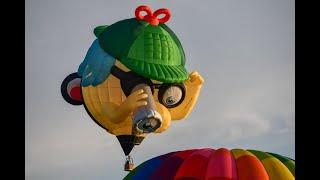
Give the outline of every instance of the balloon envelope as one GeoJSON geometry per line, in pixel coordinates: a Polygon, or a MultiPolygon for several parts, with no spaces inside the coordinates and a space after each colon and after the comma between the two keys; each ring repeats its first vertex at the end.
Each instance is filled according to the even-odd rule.
{"type": "Polygon", "coordinates": [[[137,167],[124,178],[126,180],[156,180],[160,179],[173,180],[286,180],[295,179],[294,175],[295,169],[295,164],[294,160],[288,158],[277,154],[253,150],[234,149],[230,150],[223,148],[217,149],[206,148],[202,149],[193,149],[168,153],[151,159],[144,162],[137,167]]]}

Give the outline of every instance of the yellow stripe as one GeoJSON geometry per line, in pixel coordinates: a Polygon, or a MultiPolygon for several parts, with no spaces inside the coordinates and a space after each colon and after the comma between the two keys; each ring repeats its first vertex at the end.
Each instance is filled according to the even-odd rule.
{"type": "Polygon", "coordinates": [[[267,172],[269,176],[270,180],[292,180],[296,179],[294,177],[286,166],[279,160],[274,157],[270,157],[261,161],[267,172]]]}
{"type": "Polygon", "coordinates": [[[242,156],[249,155],[250,156],[254,156],[255,157],[251,152],[241,149],[232,149],[231,151],[235,159],[237,159],[242,156]]]}

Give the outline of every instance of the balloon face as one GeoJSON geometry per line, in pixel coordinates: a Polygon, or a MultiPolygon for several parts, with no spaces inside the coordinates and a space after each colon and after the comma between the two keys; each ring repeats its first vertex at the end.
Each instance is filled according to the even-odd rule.
{"type": "Polygon", "coordinates": [[[168,129],[172,120],[177,120],[184,119],[192,110],[197,100],[204,79],[196,72],[188,73],[185,67],[185,54],[181,44],[178,38],[170,28],[164,24],[170,19],[172,13],[167,9],[159,9],[154,12],[146,6],[139,6],[136,11],[136,17],[119,21],[109,26],[105,25],[96,27],[94,33],[96,37],[89,49],[83,61],[80,65],[77,72],[67,77],[62,84],[61,88],[61,92],[65,100],[71,104],[75,105],[79,105],[83,104],[90,117],[108,132],[117,136],[126,155],[130,152],[133,146],[139,144],[148,133],[160,133],[168,129]],[[148,12],[149,16],[141,16],[140,11],[148,12]],[[164,15],[164,17],[158,17],[164,15]]]}
{"type": "MultiPolygon", "coordinates": [[[[92,86],[82,87],[82,92],[85,105],[91,115],[109,132],[115,135],[129,135],[133,134],[132,127],[133,127],[132,120],[135,109],[123,116],[123,119],[112,119],[112,116],[117,113],[118,108],[124,104],[130,95],[132,90],[126,86],[133,87],[143,82],[146,84],[151,84],[153,93],[150,95],[155,105],[155,111],[158,112],[162,119],[161,126],[154,132],[159,133],[165,131],[169,126],[172,120],[178,120],[171,118],[178,116],[174,113],[188,113],[192,108],[188,102],[192,101],[192,94],[189,95],[188,88],[191,94],[194,87],[187,83],[175,84],[161,83],[161,82],[148,79],[144,80],[134,79],[134,77],[128,81],[121,80],[119,77],[124,77],[111,72],[110,76],[102,83],[96,86],[92,86]],[[133,81],[137,82],[132,85],[133,81]]],[[[123,72],[129,72],[130,70],[118,61],[116,61],[115,66],[123,72]]],[[[136,102],[131,102],[132,107],[136,102]]],[[[140,136],[144,136],[147,134],[140,134],[140,136]]]]}
{"type": "Polygon", "coordinates": [[[124,178],[125,180],[152,179],[165,179],[180,180],[184,179],[205,180],[215,180],[226,179],[239,180],[243,179],[254,180],[291,180],[295,179],[294,175],[295,167],[295,162],[292,160],[283,156],[272,153],[268,153],[255,150],[234,149],[230,150],[224,148],[216,149],[207,148],[203,149],[195,149],[173,152],[153,158],[144,162],[133,170],[124,178]]]}
{"type": "MultiPolygon", "coordinates": [[[[197,99],[203,80],[201,76],[196,73],[191,73],[189,78],[185,82],[171,84],[145,78],[143,78],[146,84],[150,85],[152,91],[149,96],[153,103],[155,112],[160,116],[161,121],[160,125],[158,125],[152,121],[149,122],[150,126],[159,127],[146,133],[144,132],[136,133],[134,130],[134,123],[133,125],[134,113],[138,108],[134,106],[143,100],[143,93],[135,98],[142,98],[135,101],[128,101],[131,93],[126,92],[126,87],[130,86],[134,87],[137,83],[132,83],[132,81],[121,81],[121,78],[117,77],[112,73],[101,83],[95,86],[92,85],[86,86],[82,84],[84,78],[75,73],[73,73],[64,80],[61,86],[61,91],[65,100],[71,104],[75,105],[79,105],[83,104],[88,113],[93,120],[108,132],[117,136],[132,135],[140,137],[145,137],[149,132],[160,133],[169,128],[172,120],[177,120],[185,118],[191,111],[197,99]],[[128,105],[135,108],[128,111],[128,105]]],[[[124,72],[129,72],[131,71],[118,60],[114,64],[117,68],[124,72]]],[[[140,139],[139,143],[133,141],[130,146],[139,144],[141,141],[140,139]]],[[[145,122],[145,126],[149,125],[145,122]]]]}

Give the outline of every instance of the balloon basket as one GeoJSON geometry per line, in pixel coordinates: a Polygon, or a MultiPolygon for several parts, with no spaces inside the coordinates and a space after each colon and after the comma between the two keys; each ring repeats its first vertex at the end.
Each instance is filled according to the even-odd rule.
{"type": "Polygon", "coordinates": [[[133,160],[130,156],[128,156],[125,163],[124,167],[124,171],[132,171],[134,169],[134,165],[133,160]]]}

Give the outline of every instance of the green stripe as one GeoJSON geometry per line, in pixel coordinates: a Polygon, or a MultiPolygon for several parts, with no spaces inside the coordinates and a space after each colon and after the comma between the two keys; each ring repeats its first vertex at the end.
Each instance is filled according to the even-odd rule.
{"type": "Polygon", "coordinates": [[[255,155],[260,161],[261,161],[267,158],[272,157],[272,156],[264,152],[255,150],[246,150],[248,151],[255,155]]]}

